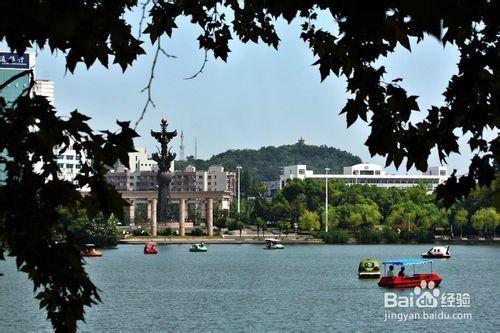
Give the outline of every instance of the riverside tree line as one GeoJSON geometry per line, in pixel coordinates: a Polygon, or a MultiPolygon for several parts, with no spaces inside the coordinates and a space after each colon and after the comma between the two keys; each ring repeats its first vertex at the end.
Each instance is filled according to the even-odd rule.
{"type": "Polygon", "coordinates": [[[270,199],[265,199],[265,187],[261,183],[253,182],[241,203],[241,213],[237,215],[235,204],[229,213],[215,209],[215,224],[220,228],[241,229],[248,225],[256,225],[258,233],[265,228],[274,227],[285,233],[298,228],[299,232],[312,234],[321,237],[328,242],[344,243],[354,236],[360,242],[375,243],[379,242],[416,241],[425,242],[432,241],[435,236],[449,235],[454,237],[477,236],[489,238],[495,236],[495,230],[500,223],[500,216],[494,207],[493,198],[494,191],[488,188],[477,187],[467,198],[454,204],[447,210],[436,198],[435,193],[429,193],[426,183],[408,188],[384,188],[366,185],[348,185],[340,181],[329,181],[328,196],[328,219],[325,213],[325,182],[311,179],[301,180],[296,179],[290,181],[270,199]],[[325,224],[328,224],[329,233],[325,233],[325,224]]]}

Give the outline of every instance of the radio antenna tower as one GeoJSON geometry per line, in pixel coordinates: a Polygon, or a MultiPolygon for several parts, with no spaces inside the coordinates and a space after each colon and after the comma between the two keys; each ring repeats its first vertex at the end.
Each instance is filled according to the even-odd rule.
{"type": "Polygon", "coordinates": [[[197,158],[197,140],[195,136],[195,148],[194,157],[196,161],[197,158]]]}
{"type": "Polygon", "coordinates": [[[183,131],[181,131],[180,140],[181,138],[179,159],[181,161],[183,161],[185,160],[185,153],[184,138],[183,131]]]}

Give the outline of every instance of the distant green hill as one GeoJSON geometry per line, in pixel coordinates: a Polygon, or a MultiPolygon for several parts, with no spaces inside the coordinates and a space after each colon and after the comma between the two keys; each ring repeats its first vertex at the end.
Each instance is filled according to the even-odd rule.
{"type": "Polygon", "coordinates": [[[274,180],[278,180],[281,168],[287,165],[302,164],[306,164],[309,170],[313,169],[315,173],[323,173],[325,167],[329,167],[332,173],[342,173],[342,167],[351,165],[361,163],[361,159],[359,157],[332,147],[308,145],[301,140],[297,143],[292,145],[285,145],[277,147],[263,147],[258,150],[245,149],[241,150],[230,150],[220,154],[212,156],[209,160],[194,159],[191,155],[184,161],[175,161],[175,169],[180,170],[188,165],[192,165],[201,170],[207,170],[210,165],[221,165],[227,170],[236,170],[236,165],[241,165],[251,178],[257,181],[274,180]]]}

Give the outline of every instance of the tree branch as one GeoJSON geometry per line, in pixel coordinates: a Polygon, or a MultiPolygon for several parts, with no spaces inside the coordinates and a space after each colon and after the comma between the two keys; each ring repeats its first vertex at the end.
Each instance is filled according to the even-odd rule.
{"type": "Polygon", "coordinates": [[[143,119],[146,113],[148,108],[150,105],[154,108],[156,107],[154,102],[152,98],[152,84],[153,82],[158,59],[160,53],[164,54],[168,58],[176,58],[176,56],[167,53],[161,46],[161,40],[159,37],[157,44],[157,46],[152,64],[149,78],[148,83],[141,91],[141,93],[147,91],[147,99],[139,118],[135,123],[133,129],[136,130],[138,126],[143,119]]]}
{"type": "Polygon", "coordinates": [[[202,73],[205,67],[205,66],[208,61],[208,52],[209,51],[205,50],[204,60],[200,68],[196,73],[191,76],[184,78],[184,80],[190,80],[195,78],[202,73]]]}

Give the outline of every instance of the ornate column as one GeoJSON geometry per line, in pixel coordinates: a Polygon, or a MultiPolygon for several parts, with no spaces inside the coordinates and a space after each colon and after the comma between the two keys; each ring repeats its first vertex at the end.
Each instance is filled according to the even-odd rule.
{"type": "MultiPolygon", "coordinates": [[[[152,200],[148,200],[147,205],[147,219],[148,221],[152,221],[152,208],[153,202],[152,200]]],[[[156,212],[156,208],[155,206],[155,210],[156,212]]]]}
{"type": "Polygon", "coordinates": [[[158,199],[154,198],[149,202],[148,203],[148,212],[151,213],[151,232],[152,236],[157,236],[157,219],[156,210],[157,200],[158,199]]]}
{"type": "Polygon", "coordinates": [[[125,208],[125,216],[127,221],[130,226],[134,226],[135,224],[135,208],[134,201],[132,200],[130,201],[129,202],[130,206],[126,207],[125,208]]]}
{"type": "Polygon", "coordinates": [[[185,229],[186,209],[186,199],[180,199],[179,208],[179,235],[181,236],[185,236],[185,229]]]}
{"type": "Polygon", "coordinates": [[[207,200],[206,212],[207,228],[207,235],[209,236],[213,236],[213,200],[214,199],[210,198],[208,199],[207,200]]]}

